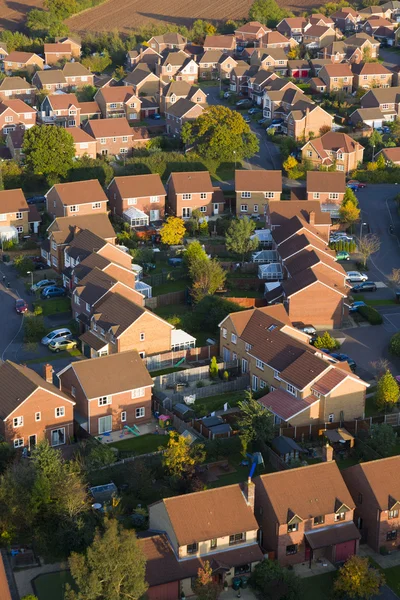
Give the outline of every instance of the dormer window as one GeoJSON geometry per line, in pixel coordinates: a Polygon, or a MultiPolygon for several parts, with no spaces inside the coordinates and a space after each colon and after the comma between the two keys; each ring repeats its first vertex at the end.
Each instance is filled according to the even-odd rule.
{"type": "Polygon", "coordinates": [[[319,525],[324,524],[325,520],[325,519],[324,515],[320,515],[315,517],[313,522],[314,526],[318,526],[319,525]]]}
{"type": "Polygon", "coordinates": [[[193,554],[197,553],[198,549],[198,543],[193,543],[188,545],[187,546],[187,554],[193,554]]]}
{"type": "Polygon", "coordinates": [[[336,513],[334,517],[334,521],[337,522],[344,521],[346,517],[346,513],[343,511],[336,513]]]}
{"type": "Polygon", "coordinates": [[[399,510],[398,509],[394,509],[389,511],[388,518],[391,519],[398,518],[399,514],[399,510]]]}
{"type": "Polygon", "coordinates": [[[288,524],[288,533],[294,532],[298,531],[298,523],[290,523],[292,524],[288,524]]]}

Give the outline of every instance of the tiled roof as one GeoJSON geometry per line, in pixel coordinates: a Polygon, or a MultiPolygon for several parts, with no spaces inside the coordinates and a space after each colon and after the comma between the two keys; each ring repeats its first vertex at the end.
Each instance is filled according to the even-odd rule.
{"type": "Polygon", "coordinates": [[[103,213],[104,214],[93,214],[65,217],[57,217],[48,228],[48,232],[53,234],[57,241],[57,243],[64,244],[70,242],[79,230],[88,229],[100,237],[106,239],[115,239],[115,232],[109,219],[107,214],[103,213]]]}
{"type": "Polygon", "coordinates": [[[79,127],[72,127],[68,128],[68,133],[70,133],[74,139],[74,143],[84,143],[95,142],[95,139],[88,133],[79,127]]]}
{"type": "Polygon", "coordinates": [[[77,62],[67,62],[63,68],[63,72],[65,77],[88,77],[92,76],[91,72],[81,63],[77,62]]]}
{"type": "Polygon", "coordinates": [[[143,314],[147,311],[139,306],[117,293],[109,293],[97,304],[94,316],[98,327],[106,331],[112,330],[115,336],[118,337],[143,314]]]}
{"type": "Polygon", "coordinates": [[[82,301],[88,303],[91,307],[112,288],[118,281],[98,268],[94,268],[82,279],[80,280],[79,285],[75,288],[74,292],[82,301]]]}
{"type": "Polygon", "coordinates": [[[28,211],[29,208],[24,195],[21,189],[15,189],[11,190],[0,190],[0,214],[13,213],[21,211],[28,211]]]}
{"type": "Polygon", "coordinates": [[[300,214],[297,214],[291,218],[285,225],[275,229],[272,234],[276,244],[280,245],[291,236],[303,230],[305,234],[313,234],[312,239],[315,238],[316,244],[319,238],[325,247],[326,241],[323,237],[318,229],[308,223],[300,214]]]}
{"type": "Polygon", "coordinates": [[[287,422],[295,416],[307,409],[314,403],[319,402],[319,400],[314,397],[312,401],[297,398],[283,389],[278,388],[259,399],[258,402],[282,420],[287,422]]]}
{"type": "Polygon", "coordinates": [[[72,51],[71,45],[64,43],[45,43],[44,46],[44,53],[71,53],[72,51]]]}
{"type": "Polygon", "coordinates": [[[383,511],[388,511],[394,505],[396,501],[400,501],[400,480],[399,476],[400,468],[400,456],[397,456],[361,463],[344,470],[343,475],[345,481],[349,483],[350,489],[357,489],[357,493],[362,493],[371,508],[378,508],[383,511]]]}
{"type": "Polygon", "coordinates": [[[68,109],[72,106],[79,108],[79,102],[76,96],[76,94],[72,93],[66,94],[51,94],[47,96],[47,99],[50,103],[53,110],[59,110],[68,109]]]}
{"type": "Polygon", "coordinates": [[[104,239],[93,233],[87,229],[79,231],[71,242],[68,247],[68,253],[71,258],[83,260],[85,258],[94,251],[98,251],[107,243],[104,239]]]}
{"type": "Polygon", "coordinates": [[[26,79],[18,76],[11,77],[5,77],[0,84],[0,91],[17,90],[25,90],[29,89],[32,90],[36,90],[35,86],[32,85],[27,82],[26,79]]]}
{"type": "Polygon", "coordinates": [[[294,256],[285,261],[285,266],[292,277],[304,270],[317,264],[322,263],[345,277],[346,272],[340,263],[336,262],[334,256],[334,252],[323,252],[313,247],[307,247],[299,252],[294,256]]]}
{"type": "Polygon", "coordinates": [[[220,49],[229,48],[235,48],[235,37],[232,35],[207,35],[204,41],[203,46],[206,48],[210,47],[215,48],[222,48],[220,49]]]}
{"type": "Polygon", "coordinates": [[[320,393],[324,395],[330,393],[333,389],[347,378],[348,374],[341,370],[332,366],[329,371],[320,378],[317,382],[313,384],[313,389],[320,393]]]}
{"type": "Polygon", "coordinates": [[[198,107],[203,111],[203,107],[196,103],[186,98],[180,98],[175,102],[168,105],[166,109],[166,113],[181,118],[189,113],[193,108],[198,107]]]}
{"type": "Polygon", "coordinates": [[[282,172],[278,171],[259,169],[261,170],[235,170],[235,188],[236,192],[247,191],[258,192],[271,191],[282,192],[282,172]]]}
{"type": "Polygon", "coordinates": [[[122,137],[126,136],[129,139],[133,134],[132,130],[126,117],[121,118],[91,119],[86,123],[85,128],[92,132],[96,139],[104,137],[104,138],[111,137],[122,137]]]}
{"type": "Polygon", "coordinates": [[[67,83],[64,75],[62,71],[58,69],[50,69],[42,71],[37,71],[35,74],[39,79],[43,86],[44,85],[63,83],[67,83]]]}
{"type": "Polygon", "coordinates": [[[109,86],[100,89],[98,93],[103,97],[106,103],[119,102],[126,102],[132,98],[132,96],[135,96],[132,86],[109,86]]]}
{"type": "MultiPolygon", "coordinates": [[[[314,248],[334,257],[335,253],[330,250],[327,242],[321,237],[317,237],[306,230],[303,230],[290,237],[279,245],[278,251],[282,260],[285,261],[294,255],[307,248],[314,248]]],[[[286,226],[281,227],[277,233],[283,234],[283,230],[286,226]]],[[[273,234],[274,240],[276,231],[274,229],[273,234]]]]}
{"type": "Polygon", "coordinates": [[[314,171],[307,171],[307,192],[319,192],[323,193],[327,192],[340,193],[344,193],[346,189],[345,175],[344,172],[336,172],[314,171]]]}
{"type": "Polygon", "coordinates": [[[136,175],[115,177],[113,180],[122,198],[138,198],[150,196],[165,196],[166,192],[159,174],[147,174],[143,175],[136,175]]]}
{"type": "Polygon", "coordinates": [[[382,153],[384,156],[386,160],[391,161],[395,163],[400,162],[400,147],[397,147],[393,148],[384,148],[382,149],[382,153]]]}
{"type": "Polygon", "coordinates": [[[302,290],[316,283],[321,283],[332,290],[336,292],[343,297],[347,297],[348,291],[344,284],[344,278],[334,272],[323,264],[320,263],[312,267],[307,268],[300,272],[295,276],[281,282],[282,287],[285,292],[287,298],[302,290]]]}
{"type": "Polygon", "coordinates": [[[177,194],[190,193],[213,192],[213,188],[209,172],[207,171],[195,171],[191,172],[173,172],[170,176],[170,180],[173,184],[174,189],[177,194]]]}
{"type": "Polygon", "coordinates": [[[330,216],[327,212],[322,212],[319,200],[290,200],[290,201],[270,203],[269,207],[271,224],[275,226],[281,226],[288,222],[293,216],[300,215],[308,224],[310,212],[314,212],[315,224],[318,225],[331,225],[331,220],[330,216]]]}
{"type": "Polygon", "coordinates": [[[107,202],[108,200],[102,187],[97,179],[93,179],[91,180],[55,184],[53,189],[57,194],[63,205],[66,206],[96,202],[107,202]]]}

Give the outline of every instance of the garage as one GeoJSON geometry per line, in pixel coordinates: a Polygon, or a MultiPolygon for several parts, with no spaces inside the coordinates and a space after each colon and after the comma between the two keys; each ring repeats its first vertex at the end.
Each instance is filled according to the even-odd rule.
{"type": "Polygon", "coordinates": [[[304,78],[308,78],[309,76],[309,70],[302,70],[301,73],[301,77],[304,78]]]}
{"type": "Polygon", "coordinates": [[[292,73],[292,77],[297,78],[301,77],[300,76],[300,71],[298,70],[293,70],[292,73]]]}
{"type": "Polygon", "coordinates": [[[335,550],[335,562],[345,562],[348,558],[356,553],[356,540],[351,540],[349,541],[340,543],[336,545],[335,550]]]}
{"type": "Polygon", "coordinates": [[[176,581],[168,583],[149,587],[146,593],[148,600],[175,600],[180,597],[179,585],[179,581],[176,581]]]}

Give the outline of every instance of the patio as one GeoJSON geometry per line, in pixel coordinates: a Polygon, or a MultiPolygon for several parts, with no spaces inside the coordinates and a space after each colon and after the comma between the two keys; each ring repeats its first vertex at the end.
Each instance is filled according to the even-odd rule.
{"type": "Polygon", "coordinates": [[[293,569],[296,575],[302,578],[312,577],[317,575],[321,575],[329,572],[336,571],[336,567],[329,561],[323,558],[324,559],[317,559],[311,561],[311,569],[308,561],[294,565],[293,569]]]}
{"type": "Polygon", "coordinates": [[[159,429],[157,420],[152,418],[152,422],[146,423],[136,426],[138,430],[138,434],[134,433],[128,429],[116,430],[96,437],[100,442],[106,444],[113,443],[132,438],[148,434],[162,433],[159,429]]]}

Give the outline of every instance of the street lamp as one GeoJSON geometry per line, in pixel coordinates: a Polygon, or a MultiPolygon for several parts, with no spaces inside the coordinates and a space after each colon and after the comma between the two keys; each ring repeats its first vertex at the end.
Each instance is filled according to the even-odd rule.
{"type": "Polygon", "coordinates": [[[31,271],[27,271],[28,276],[30,273],[31,277],[31,289],[33,286],[33,272],[31,271]]]}
{"type": "Polygon", "coordinates": [[[235,164],[235,171],[236,169],[236,151],[233,151],[233,152],[235,159],[234,158],[235,164]]]}
{"type": "Polygon", "coordinates": [[[362,237],[363,229],[363,225],[365,228],[367,225],[367,223],[365,222],[361,222],[360,225],[360,240],[362,237]]]}

